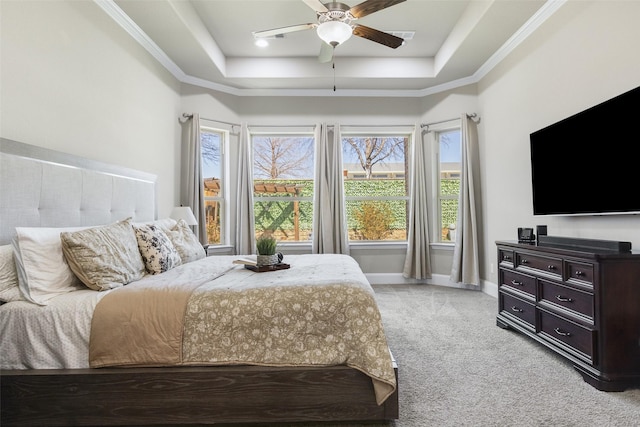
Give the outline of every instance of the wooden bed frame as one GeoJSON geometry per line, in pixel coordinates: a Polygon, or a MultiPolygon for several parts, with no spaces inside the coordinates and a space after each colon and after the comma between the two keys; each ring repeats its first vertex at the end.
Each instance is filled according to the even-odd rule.
{"type": "MultiPolygon", "coordinates": [[[[359,371],[345,366],[315,368],[287,367],[228,366],[216,367],[122,368],[51,370],[5,370],[0,372],[1,402],[0,426],[61,426],[213,424],[338,421],[380,421],[397,419],[399,415],[398,390],[381,405],[377,406],[371,378],[359,371]]],[[[156,218],[155,206],[149,212],[147,196],[155,204],[155,177],[142,173],[0,138],[0,154],[44,163],[43,186],[56,181],[47,178],[47,174],[56,173],[55,165],[60,165],[63,174],[88,173],[92,182],[104,182],[103,177],[94,175],[100,172],[119,181],[112,186],[119,191],[130,184],[121,180],[131,177],[131,191],[145,196],[131,198],[132,206],[122,206],[122,196],[116,200],[119,211],[107,207],[105,212],[94,213],[95,218],[87,218],[80,215],[67,215],[65,205],[63,218],[75,218],[85,226],[93,220],[107,221],[120,219],[130,212],[139,213],[146,209],[145,217],[133,218],[142,221],[156,218]],[[120,218],[109,218],[104,215],[118,215],[120,218]]],[[[14,207],[8,197],[0,199],[0,214],[3,218],[0,231],[0,244],[7,244],[6,239],[15,226],[46,226],[77,225],[56,223],[60,217],[47,212],[43,217],[32,218],[10,210],[14,207]]],[[[14,178],[17,183],[2,179],[0,191],[8,190],[3,194],[37,191],[30,188],[18,188],[32,175],[14,178]]],[[[68,200],[69,186],[62,188],[47,188],[39,191],[49,194],[49,199],[56,200],[55,191],[61,191],[60,200],[68,200]]],[[[394,368],[397,382],[398,370],[394,360],[394,368]]]]}
{"type": "MultiPolygon", "coordinates": [[[[1,426],[44,426],[155,425],[241,423],[340,421],[380,421],[397,419],[399,415],[398,390],[379,407],[376,403],[371,379],[360,371],[344,366],[313,368],[231,366],[217,367],[137,368],[103,369],[2,371],[1,377],[1,426]]],[[[393,363],[397,381],[397,366],[393,363]]]]}

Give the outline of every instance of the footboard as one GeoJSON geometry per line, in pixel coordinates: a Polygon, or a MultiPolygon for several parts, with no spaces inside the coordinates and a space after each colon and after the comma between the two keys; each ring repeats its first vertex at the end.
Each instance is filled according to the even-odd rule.
{"type": "MultiPolygon", "coordinates": [[[[126,425],[146,425],[326,421],[365,421],[398,419],[398,390],[379,407],[376,403],[371,379],[359,371],[343,366],[316,368],[230,366],[226,367],[199,367],[4,371],[1,377],[1,426],[126,425]]],[[[394,369],[397,377],[397,367],[394,361],[394,369]]]]}

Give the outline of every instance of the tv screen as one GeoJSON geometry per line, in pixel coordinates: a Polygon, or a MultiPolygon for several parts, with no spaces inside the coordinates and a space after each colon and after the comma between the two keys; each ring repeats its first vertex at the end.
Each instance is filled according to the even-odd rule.
{"type": "Polygon", "coordinates": [[[533,200],[534,215],[595,215],[640,213],[640,156],[636,153],[640,146],[640,86],[630,91],[530,134],[533,200]]]}

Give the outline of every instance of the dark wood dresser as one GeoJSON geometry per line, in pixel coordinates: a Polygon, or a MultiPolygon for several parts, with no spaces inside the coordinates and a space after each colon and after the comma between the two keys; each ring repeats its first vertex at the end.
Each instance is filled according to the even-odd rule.
{"type": "Polygon", "coordinates": [[[548,246],[497,241],[499,273],[499,311],[496,324],[503,328],[511,328],[530,337],[568,359],[588,383],[602,391],[621,391],[627,388],[640,386],[640,253],[548,246]]]}

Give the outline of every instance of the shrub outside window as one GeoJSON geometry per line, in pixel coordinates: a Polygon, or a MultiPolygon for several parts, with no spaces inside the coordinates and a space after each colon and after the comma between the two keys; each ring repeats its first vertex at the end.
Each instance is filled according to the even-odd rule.
{"type": "Polygon", "coordinates": [[[410,139],[410,135],[362,134],[342,134],[344,192],[346,207],[349,241],[407,241],[408,204],[408,163],[407,154],[410,139]]]}

